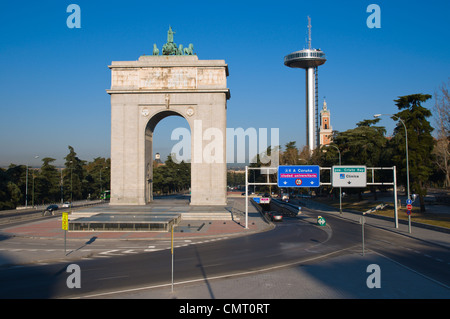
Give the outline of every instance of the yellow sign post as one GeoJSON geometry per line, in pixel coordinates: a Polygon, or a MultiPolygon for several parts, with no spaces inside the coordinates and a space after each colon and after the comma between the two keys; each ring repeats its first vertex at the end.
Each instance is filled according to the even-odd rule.
{"type": "Polygon", "coordinates": [[[64,212],[62,214],[62,229],[66,231],[68,230],[68,213],[64,212]]]}
{"type": "Polygon", "coordinates": [[[68,214],[67,212],[63,212],[62,215],[62,228],[64,231],[64,250],[66,255],[66,235],[68,228],[68,223],[69,225],[68,218],[68,214]]]}

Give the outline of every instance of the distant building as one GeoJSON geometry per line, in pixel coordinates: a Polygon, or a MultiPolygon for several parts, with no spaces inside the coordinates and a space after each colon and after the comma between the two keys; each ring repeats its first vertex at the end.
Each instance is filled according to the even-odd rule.
{"type": "Polygon", "coordinates": [[[163,165],[166,165],[161,161],[160,156],[160,154],[158,153],[155,154],[155,159],[153,163],[153,166],[156,167],[163,165]]]}
{"type": "Polygon", "coordinates": [[[330,118],[330,112],[327,107],[326,101],[324,100],[322,109],[320,112],[320,130],[319,128],[320,136],[320,146],[330,144],[332,141],[332,128],[330,118]]]}

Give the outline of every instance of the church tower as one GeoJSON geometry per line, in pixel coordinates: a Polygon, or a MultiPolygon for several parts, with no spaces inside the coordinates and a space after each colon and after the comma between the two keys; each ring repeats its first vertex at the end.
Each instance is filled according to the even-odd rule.
{"type": "Polygon", "coordinates": [[[327,108],[327,105],[325,100],[324,100],[322,109],[320,113],[320,146],[326,145],[331,143],[332,141],[332,128],[330,120],[330,112],[327,108]]]}

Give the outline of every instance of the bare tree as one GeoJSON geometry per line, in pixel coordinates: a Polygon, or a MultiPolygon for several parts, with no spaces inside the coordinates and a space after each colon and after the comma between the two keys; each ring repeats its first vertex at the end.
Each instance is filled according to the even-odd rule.
{"type": "Polygon", "coordinates": [[[444,82],[440,88],[439,93],[435,93],[435,104],[434,108],[437,128],[437,141],[433,151],[436,160],[436,164],[441,171],[445,174],[444,187],[450,187],[450,166],[449,162],[450,158],[450,154],[449,150],[450,144],[450,96],[447,85],[444,82]]]}

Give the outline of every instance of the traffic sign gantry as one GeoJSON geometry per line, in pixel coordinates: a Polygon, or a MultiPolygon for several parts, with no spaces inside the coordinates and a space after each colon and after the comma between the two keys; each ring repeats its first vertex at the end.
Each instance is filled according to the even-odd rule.
{"type": "Polygon", "coordinates": [[[288,166],[278,166],[278,187],[320,187],[320,167],[316,165],[310,166],[304,165],[292,166],[286,165],[288,166]]]}

